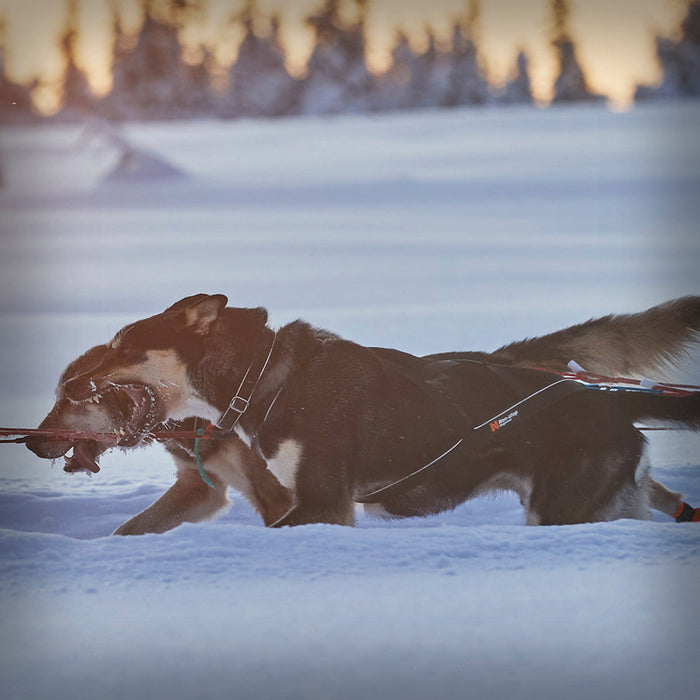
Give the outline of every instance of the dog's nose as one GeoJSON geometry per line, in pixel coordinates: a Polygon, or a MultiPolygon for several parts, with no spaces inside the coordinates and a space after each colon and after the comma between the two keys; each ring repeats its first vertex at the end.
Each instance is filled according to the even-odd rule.
{"type": "Polygon", "coordinates": [[[45,448],[46,442],[43,438],[37,437],[27,437],[24,442],[28,449],[29,449],[38,456],[44,458],[45,456],[44,452],[45,448]]]}
{"type": "Polygon", "coordinates": [[[26,439],[25,443],[28,449],[39,457],[47,459],[55,459],[64,455],[71,448],[71,443],[67,442],[52,441],[38,436],[31,436],[26,439]]]}
{"type": "Polygon", "coordinates": [[[93,395],[97,393],[97,388],[93,380],[88,376],[83,375],[66,381],[63,385],[63,392],[65,397],[75,402],[79,402],[89,398],[93,395]]]}

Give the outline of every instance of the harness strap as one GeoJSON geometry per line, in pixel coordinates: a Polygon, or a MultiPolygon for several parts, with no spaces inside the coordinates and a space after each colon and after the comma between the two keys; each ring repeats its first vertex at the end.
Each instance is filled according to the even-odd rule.
{"type": "Polygon", "coordinates": [[[545,409],[574,394],[589,389],[583,382],[570,379],[561,379],[543,387],[480,424],[476,426],[465,436],[456,440],[454,444],[439,456],[430,462],[404,477],[390,484],[355,498],[356,503],[377,503],[388,497],[395,496],[421,485],[425,479],[444,458],[459,447],[463,450],[481,450],[486,448],[499,437],[524,421],[545,409]]]}
{"type": "Polygon", "coordinates": [[[260,380],[267,366],[273,351],[276,340],[277,334],[274,333],[268,352],[263,362],[258,362],[256,367],[255,357],[251,363],[245,373],[238,389],[227,408],[215,424],[219,428],[227,432],[231,432],[235,427],[244,413],[248,408],[252,395],[260,380]]]}

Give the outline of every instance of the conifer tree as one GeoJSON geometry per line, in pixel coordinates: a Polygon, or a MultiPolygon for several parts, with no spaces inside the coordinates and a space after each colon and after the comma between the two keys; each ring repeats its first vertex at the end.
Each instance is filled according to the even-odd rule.
{"type": "Polygon", "coordinates": [[[568,26],[570,9],[567,0],[552,0],[552,12],[554,20],[554,34],[553,45],[557,55],[559,70],[554,87],[553,103],[580,101],[596,101],[604,99],[601,95],[595,94],[589,87],[584,73],[577,59],[574,43],[570,35],[568,26]]]}
{"type": "Polygon", "coordinates": [[[403,31],[398,31],[392,53],[392,61],[390,67],[375,80],[375,94],[373,104],[376,110],[394,110],[405,109],[411,106],[411,82],[417,57],[410,45],[407,35],[403,31]]]}
{"type": "MultiPolygon", "coordinates": [[[[173,21],[156,18],[150,3],[145,5],[145,22],[133,48],[121,31],[115,44],[112,92],[98,103],[97,108],[101,115],[111,119],[157,119],[195,116],[211,112],[212,100],[209,82],[209,73],[204,65],[190,66],[184,61],[176,27],[173,21]]],[[[177,13],[172,13],[173,20],[177,21],[177,13]]]]}
{"type": "Polygon", "coordinates": [[[76,64],[75,57],[75,48],[77,36],[76,20],[77,8],[76,1],[72,0],[69,4],[67,26],[61,42],[61,51],[64,57],[65,65],[61,93],[61,109],[57,118],[85,119],[93,112],[95,99],[85,74],[76,64]]]}
{"type": "Polygon", "coordinates": [[[682,97],[700,97],[700,2],[695,0],[688,5],[687,12],[681,25],[680,37],[677,41],[664,37],[659,37],[656,42],[658,59],[662,72],[662,82],[657,86],[638,86],[635,95],[636,100],[682,97]]]}
{"type": "Polygon", "coordinates": [[[299,101],[299,112],[303,114],[323,114],[345,112],[362,112],[373,108],[374,81],[365,60],[364,19],[364,3],[360,3],[360,20],[346,25],[339,14],[339,0],[326,0],[322,9],[308,20],[315,33],[315,47],[309,60],[307,77],[302,82],[299,101]]]}
{"type": "MultiPolygon", "coordinates": [[[[17,84],[9,79],[5,72],[4,66],[3,51],[4,42],[0,42],[0,123],[16,123],[37,120],[37,115],[32,111],[31,90],[36,86],[36,82],[29,86],[17,84]]],[[[0,37],[3,35],[4,25],[0,22],[0,37]]]]}
{"type": "Polygon", "coordinates": [[[515,73],[512,79],[507,82],[498,96],[498,102],[505,104],[512,104],[533,103],[533,97],[526,53],[520,51],[516,59],[515,73]]]}
{"type": "Polygon", "coordinates": [[[450,88],[450,83],[452,68],[452,63],[450,54],[439,47],[431,29],[428,33],[428,46],[425,52],[419,55],[414,62],[410,90],[410,106],[415,107],[440,107],[448,104],[448,92],[450,88]]]}
{"type": "Polygon", "coordinates": [[[477,26],[480,15],[480,3],[476,0],[471,1],[465,28],[459,20],[455,25],[453,32],[450,62],[450,69],[447,88],[443,105],[448,106],[482,104],[490,100],[489,85],[483,74],[478,61],[478,50],[476,42],[477,26]]]}
{"type": "Polygon", "coordinates": [[[240,47],[237,59],[229,71],[229,91],[221,100],[217,111],[221,117],[269,117],[289,114],[294,111],[297,94],[298,82],[290,76],[285,66],[285,55],[279,39],[279,21],[277,17],[273,17],[270,24],[270,34],[264,38],[255,34],[253,21],[255,10],[254,3],[249,2],[240,18],[245,30],[245,37],[240,47]]]}

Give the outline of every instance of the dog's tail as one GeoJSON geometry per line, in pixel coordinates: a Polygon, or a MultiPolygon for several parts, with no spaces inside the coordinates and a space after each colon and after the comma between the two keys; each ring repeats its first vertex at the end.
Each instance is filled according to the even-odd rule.
{"type": "Polygon", "coordinates": [[[555,371],[566,371],[568,363],[573,360],[589,372],[612,376],[643,376],[648,373],[657,374],[675,366],[688,354],[688,348],[700,339],[700,296],[687,296],[651,308],[636,314],[612,315],[592,320],[543,336],[506,345],[492,353],[490,359],[498,363],[528,367],[538,367],[555,371]]]}

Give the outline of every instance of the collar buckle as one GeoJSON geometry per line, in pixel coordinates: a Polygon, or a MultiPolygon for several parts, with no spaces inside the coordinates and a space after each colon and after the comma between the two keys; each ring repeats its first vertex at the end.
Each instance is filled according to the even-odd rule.
{"type": "Polygon", "coordinates": [[[229,432],[233,429],[240,419],[242,415],[248,408],[249,404],[249,400],[239,395],[234,396],[226,410],[221,416],[217,422],[216,427],[229,432]]]}
{"type": "Polygon", "coordinates": [[[232,431],[248,408],[254,391],[260,381],[272,354],[276,339],[276,333],[275,333],[264,362],[258,371],[252,371],[255,363],[255,359],[248,368],[235,395],[231,400],[229,405],[216,423],[216,427],[228,432],[232,431]]]}

